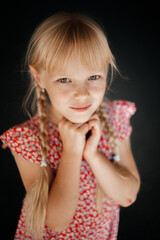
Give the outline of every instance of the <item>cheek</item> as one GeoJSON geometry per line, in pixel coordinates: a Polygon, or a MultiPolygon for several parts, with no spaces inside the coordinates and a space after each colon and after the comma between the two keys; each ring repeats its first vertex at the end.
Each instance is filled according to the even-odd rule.
{"type": "Polygon", "coordinates": [[[102,84],[99,86],[95,86],[92,90],[93,93],[95,97],[100,97],[104,95],[105,93],[106,88],[106,84],[104,84],[106,83],[102,84]]]}
{"type": "Polygon", "coordinates": [[[68,95],[66,91],[62,91],[62,89],[60,92],[60,90],[56,88],[51,87],[47,89],[49,97],[52,103],[52,104],[56,105],[54,104],[58,104],[60,105],[62,103],[66,102],[67,98],[68,100],[68,95]]]}

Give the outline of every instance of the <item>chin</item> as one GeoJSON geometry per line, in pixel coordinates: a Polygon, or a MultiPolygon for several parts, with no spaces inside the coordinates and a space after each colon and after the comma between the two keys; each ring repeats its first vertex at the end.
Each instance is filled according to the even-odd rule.
{"type": "Polygon", "coordinates": [[[73,123],[77,123],[81,124],[82,122],[82,124],[89,121],[89,120],[91,116],[81,117],[83,116],[79,117],[74,117],[76,118],[72,117],[67,119],[73,123]]]}
{"type": "Polygon", "coordinates": [[[96,109],[95,111],[95,107],[91,109],[90,110],[90,111],[78,113],[71,112],[73,113],[68,114],[68,117],[66,116],[67,119],[73,123],[77,123],[82,124],[89,121],[89,120],[93,114],[94,112],[95,114],[96,109]]]}

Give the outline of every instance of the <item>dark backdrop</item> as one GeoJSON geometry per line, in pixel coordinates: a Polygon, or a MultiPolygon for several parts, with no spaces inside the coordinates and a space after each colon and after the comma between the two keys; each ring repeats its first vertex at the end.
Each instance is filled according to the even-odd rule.
{"type": "MultiPolygon", "coordinates": [[[[133,1],[124,2],[106,1],[101,2],[99,1],[69,1],[58,1],[20,2],[19,4],[6,2],[1,3],[1,81],[1,92],[0,97],[1,111],[0,134],[12,126],[27,119],[21,108],[23,97],[26,91],[27,84],[21,73],[21,65],[27,43],[32,32],[39,22],[48,16],[55,12],[63,10],[74,11],[72,10],[87,12],[105,26],[110,46],[116,58],[118,66],[122,74],[128,77],[128,81],[117,76],[115,78],[110,96],[113,99],[123,99],[136,102],[137,111],[131,120],[133,126],[132,143],[132,147],[135,158],[141,177],[142,185],[137,200],[133,205],[127,208],[121,208],[120,224],[118,240],[153,239],[157,239],[159,227],[159,206],[160,198],[159,187],[160,183],[159,174],[160,161],[159,156],[159,120],[160,116],[159,111],[159,36],[158,13],[159,5],[152,1],[137,2],[133,1]]],[[[16,166],[9,150],[0,149],[1,171],[1,203],[0,207],[1,219],[1,235],[7,240],[12,240],[16,227],[24,194],[24,189],[16,166]]]]}

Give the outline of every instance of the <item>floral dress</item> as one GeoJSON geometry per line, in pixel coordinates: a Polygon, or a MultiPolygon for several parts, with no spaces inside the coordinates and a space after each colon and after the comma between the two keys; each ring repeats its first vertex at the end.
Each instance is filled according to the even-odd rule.
{"type": "MultiPolygon", "coordinates": [[[[114,200],[110,199],[105,196],[101,213],[99,213],[96,207],[96,190],[97,182],[93,173],[87,162],[83,158],[81,162],[79,193],[79,198],[76,210],[72,220],[67,228],[61,232],[54,232],[45,225],[43,239],[47,240],[60,239],[65,239],[70,240],[74,239],[95,240],[109,240],[117,239],[119,220],[119,213],[120,207],[114,200]]],[[[41,162],[39,130],[38,115],[35,115],[34,117],[23,123],[15,126],[11,128],[1,135],[0,138],[3,143],[2,147],[4,148],[8,147],[13,151],[23,158],[33,163],[38,164],[41,162]]],[[[114,130],[117,134],[118,138],[122,140],[127,138],[132,133],[132,128],[130,124],[130,117],[135,113],[136,109],[135,104],[132,102],[120,100],[113,100],[115,101],[105,102],[105,107],[108,117],[108,119],[114,130]]],[[[48,121],[49,141],[49,148],[47,160],[48,164],[53,170],[57,171],[61,157],[62,147],[62,141],[57,127],[52,123],[48,121]]],[[[15,236],[15,240],[34,239],[25,229],[25,206],[23,204],[16,232],[15,236]]],[[[109,143],[107,133],[103,130],[101,136],[98,146],[98,148],[110,161],[112,158],[112,152],[109,143]]]]}

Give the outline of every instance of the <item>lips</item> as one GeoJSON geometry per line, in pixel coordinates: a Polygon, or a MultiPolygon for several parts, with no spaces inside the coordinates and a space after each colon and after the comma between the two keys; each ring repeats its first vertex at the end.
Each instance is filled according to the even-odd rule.
{"type": "Polygon", "coordinates": [[[86,111],[91,107],[91,103],[90,105],[84,105],[72,107],[70,108],[75,111],[82,112],[86,111]]]}
{"type": "Polygon", "coordinates": [[[73,109],[86,109],[90,107],[91,105],[92,104],[88,105],[84,105],[82,106],[70,107],[73,109]]]}

